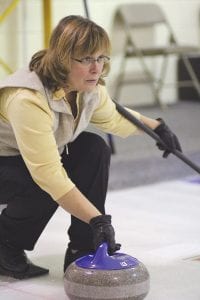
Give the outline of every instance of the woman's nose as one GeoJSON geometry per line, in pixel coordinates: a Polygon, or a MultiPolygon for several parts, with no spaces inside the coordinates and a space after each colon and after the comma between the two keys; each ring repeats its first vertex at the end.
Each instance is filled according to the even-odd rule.
{"type": "Polygon", "coordinates": [[[102,65],[96,61],[94,61],[91,63],[90,70],[92,72],[96,72],[94,73],[101,72],[102,68],[102,65]]]}

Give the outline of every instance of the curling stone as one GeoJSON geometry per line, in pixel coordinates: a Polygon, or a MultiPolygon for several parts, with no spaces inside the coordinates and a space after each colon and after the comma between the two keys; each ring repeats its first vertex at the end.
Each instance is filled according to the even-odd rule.
{"type": "Polygon", "coordinates": [[[149,291],[149,274],[144,264],[139,261],[135,258],[126,254],[117,252],[111,256],[108,255],[108,248],[106,243],[102,243],[97,250],[95,254],[91,254],[81,257],[67,267],[64,277],[64,288],[66,293],[70,300],[127,300],[143,300],[149,291]]]}

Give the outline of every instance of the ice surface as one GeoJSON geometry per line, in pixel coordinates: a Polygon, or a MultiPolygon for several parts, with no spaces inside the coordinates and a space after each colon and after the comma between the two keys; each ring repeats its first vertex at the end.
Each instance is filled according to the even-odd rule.
{"type": "MultiPolygon", "coordinates": [[[[151,278],[151,289],[149,294],[145,299],[150,300],[200,300],[200,261],[195,261],[190,258],[200,255],[200,185],[198,181],[174,181],[139,187],[125,190],[109,192],[107,199],[107,212],[113,215],[113,223],[116,233],[116,240],[122,244],[121,252],[124,252],[137,258],[143,262],[149,270],[151,278]]],[[[33,252],[27,252],[28,256],[34,262],[50,269],[50,275],[29,280],[19,281],[1,277],[0,280],[0,299],[7,300],[38,300],[42,299],[51,300],[67,300],[64,290],[63,283],[63,260],[66,246],[68,242],[67,231],[70,222],[70,218],[60,207],[50,222],[41,237],[33,252]]]]}

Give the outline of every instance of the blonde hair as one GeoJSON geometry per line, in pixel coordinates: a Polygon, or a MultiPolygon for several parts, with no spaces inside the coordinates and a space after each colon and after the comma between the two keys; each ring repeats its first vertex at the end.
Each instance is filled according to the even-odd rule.
{"type": "MultiPolygon", "coordinates": [[[[67,86],[67,80],[71,65],[71,57],[77,57],[82,58],[82,57],[93,54],[98,51],[102,51],[104,55],[110,55],[111,47],[109,38],[106,32],[103,28],[92,21],[81,16],[72,15],[64,18],[60,21],[53,31],[50,39],[49,48],[40,51],[34,54],[30,62],[29,67],[30,71],[35,71],[45,86],[54,91],[59,88],[67,86]]],[[[110,66],[109,63],[105,63],[102,74],[99,80],[99,84],[104,84],[103,78],[108,74],[110,66]]]]}

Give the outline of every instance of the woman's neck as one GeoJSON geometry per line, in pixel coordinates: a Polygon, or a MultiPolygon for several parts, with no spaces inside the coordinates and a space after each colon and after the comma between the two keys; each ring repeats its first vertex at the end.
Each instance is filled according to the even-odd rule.
{"type": "Polygon", "coordinates": [[[65,96],[68,102],[74,102],[76,99],[77,95],[77,91],[69,91],[69,89],[65,88],[64,87],[65,95],[65,96]]]}
{"type": "Polygon", "coordinates": [[[77,92],[76,91],[72,91],[74,92],[71,92],[67,94],[66,95],[67,101],[71,103],[75,101],[77,96],[77,92]]]}
{"type": "Polygon", "coordinates": [[[76,104],[77,92],[75,91],[67,93],[65,91],[65,97],[71,108],[72,113],[75,119],[77,115],[77,102],[76,104]]]}

